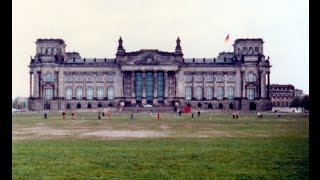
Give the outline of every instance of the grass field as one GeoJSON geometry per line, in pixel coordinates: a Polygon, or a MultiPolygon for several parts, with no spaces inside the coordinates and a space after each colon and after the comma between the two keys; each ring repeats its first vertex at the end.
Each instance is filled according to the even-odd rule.
{"type": "Polygon", "coordinates": [[[184,114],[180,117],[173,113],[161,114],[159,121],[155,115],[143,114],[135,114],[135,119],[130,121],[129,114],[112,114],[111,118],[103,117],[102,121],[98,119],[96,113],[78,113],[76,119],[72,120],[69,114],[64,121],[58,113],[49,113],[49,119],[44,121],[42,115],[13,114],[13,145],[12,170],[14,179],[155,179],[309,179],[309,115],[282,115],[280,118],[274,115],[264,115],[263,119],[258,119],[255,114],[240,115],[239,119],[232,119],[231,115],[221,114],[203,114],[199,117],[191,118],[190,114],[184,114]]]}

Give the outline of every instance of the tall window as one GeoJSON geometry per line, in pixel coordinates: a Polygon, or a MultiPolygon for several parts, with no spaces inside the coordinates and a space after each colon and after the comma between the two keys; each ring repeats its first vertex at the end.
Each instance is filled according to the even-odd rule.
{"type": "Polygon", "coordinates": [[[228,89],[228,99],[230,100],[234,99],[234,88],[231,86],[229,86],[228,89]]]}
{"type": "Polygon", "coordinates": [[[245,47],[243,47],[243,54],[247,54],[247,48],[245,47]]]}
{"type": "Polygon", "coordinates": [[[103,76],[102,75],[98,75],[97,78],[98,83],[99,82],[103,82],[103,76]]]}
{"type": "Polygon", "coordinates": [[[113,82],[113,74],[108,74],[107,77],[107,82],[113,82]]]}
{"type": "Polygon", "coordinates": [[[81,87],[77,87],[76,92],[76,96],[78,100],[79,98],[79,100],[83,98],[83,88],[81,87]]]}
{"type": "Polygon", "coordinates": [[[192,82],[192,75],[190,74],[186,75],[185,76],[185,81],[188,82],[192,82]]]}
{"type": "Polygon", "coordinates": [[[72,99],[72,89],[69,85],[66,89],[66,99],[68,100],[72,99]]]}
{"type": "Polygon", "coordinates": [[[88,100],[92,100],[93,98],[93,87],[91,86],[89,86],[87,90],[87,98],[88,100]]]}
{"type": "Polygon", "coordinates": [[[53,49],[53,54],[57,54],[57,50],[55,46],[53,49]]]}
{"type": "Polygon", "coordinates": [[[251,46],[249,49],[249,54],[253,54],[253,48],[251,46]]]}
{"type": "Polygon", "coordinates": [[[77,75],[76,78],[76,82],[83,82],[83,78],[82,75],[77,75]]]}
{"type": "Polygon", "coordinates": [[[52,82],[53,81],[53,77],[51,73],[47,73],[44,77],[44,81],[47,82],[52,82]]]}
{"type": "Polygon", "coordinates": [[[157,92],[158,100],[161,101],[163,100],[164,94],[164,77],[163,72],[157,72],[157,92]]]}
{"type": "Polygon", "coordinates": [[[218,87],[217,90],[217,99],[219,100],[223,100],[224,92],[223,88],[222,87],[218,87]]]}
{"type": "Polygon", "coordinates": [[[45,99],[48,100],[52,99],[53,95],[53,89],[51,88],[46,88],[45,91],[45,99]]]}
{"type": "Polygon", "coordinates": [[[206,98],[207,100],[211,100],[213,97],[213,88],[211,87],[207,87],[206,90],[206,98]]]}
{"type": "Polygon", "coordinates": [[[224,80],[224,76],[221,74],[216,76],[216,81],[219,82],[223,82],[224,80]]]}
{"type": "Polygon", "coordinates": [[[47,47],[47,54],[51,54],[52,53],[51,48],[52,47],[47,47]]]}
{"type": "Polygon", "coordinates": [[[41,50],[41,54],[43,54],[43,55],[47,53],[44,51],[46,51],[44,47],[42,47],[41,50]]]}
{"type": "Polygon", "coordinates": [[[185,92],[185,96],[186,100],[191,100],[192,94],[192,88],[190,87],[186,87],[185,92]]]}
{"type": "Polygon", "coordinates": [[[135,91],[136,99],[137,101],[141,101],[142,99],[142,73],[140,72],[136,72],[135,77],[136,82],[135,85],[135,91]]]}
{"type": "Polygon", "coordinates": [[[109,87],[107,90],[108,96],[108,100],[113,100],[114,96],[114,94],[113,87],[109,87]]]}
{"type": "Polygon", "coordinates": [[[196,82],[202,82],[203,80],[203,75],[197,74],[199,75],[194,76],[196,77],[196,82]]]}
{"type": "Polygon", "coordinates": [[[251,73],[249,74],[248,75],[248,82],[256,82],[256,75],[255,75],[251,73]]]}
{"type": "Polygon", "coordinates": [[[146,100],[148,101],[152,101],[153,99],[153,73],[151,72],[146,72],[146,100]]]}
{"type": "Polygon", "coordinates": [[[250,100],[254,100],[255,96],[255,89],[251,88],[248,88],[247,91],[247,98],[250,100]]]}
{"type": "Polygon", "coordinates": [[[255,53],[258,54],[259,52],[259,48],[257,47],[255,47],[255,53]]]}
{"type": "Polygon", "coordinates": [[[98,87],[97,92],[97,99],[101,100],[102,99],[104,98],[104,88],[102,87],[98,87]]]}
{"type": "Polygon", "coordinates": [[[196,98],[199,100],[203,99],[202,98],[202,87],[198,86],[196,89],[196,98]]]}
{"type": "Polygon", "coordinates": [[[68,82],[72,82],[72,76],[71,75],[67,75],[66,77],[65,75],[65,81],[68,82]]]}
{"type": "Polygon", "coordinates": [[[227,76],[227,80],[230,82],[233,82],[235,78],[235,76],[231,74],[227,76]]]}
{"type": "Polygon", "coordinates": [[[93,82],[93,76],[92,75],[88,75],[87,77],[86,75],[86,82],[93,82]]]}
{"type": "Polygon", "coordinates": [[[212,74],[208,74],[206,77],[206,81],[209,82],[213,82],[214,79],[212,74]]]}

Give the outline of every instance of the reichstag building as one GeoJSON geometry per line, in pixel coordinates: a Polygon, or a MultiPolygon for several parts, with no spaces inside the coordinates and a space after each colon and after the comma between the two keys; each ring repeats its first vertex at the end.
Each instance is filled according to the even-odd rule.
{"type": "Polygon", "coordinates": [[[138,51],[126,52],[120,37],[115,58],[82,58],[78,52],[66,52],[66,45],[63,39],[36,39],[36,55],[30,59],[30,95],[28,102],[29,110],[68,110],[114,107],[133,107],[149,105],[155,107],[175,107],[192,106],[200,109],[245,110],[270,110],[272,105],[270,95],[270,68],[269,57],[265,58],[263,51],[263,39],[238,39],[234,41],[233,52],[220,52],[217,57],[209,58],[184,58],[179,37],[176,41],[175,52],[166,52],[155,49],[142,49],[138,51]]]}

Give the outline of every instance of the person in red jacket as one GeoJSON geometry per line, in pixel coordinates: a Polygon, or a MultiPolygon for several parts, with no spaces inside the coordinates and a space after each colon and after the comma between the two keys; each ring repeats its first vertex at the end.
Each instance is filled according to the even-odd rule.
{"type": "Polygon", "coordinates": [[[158,121],[160,118],[160,113],[158,112],[157,117],[158,121]]]}

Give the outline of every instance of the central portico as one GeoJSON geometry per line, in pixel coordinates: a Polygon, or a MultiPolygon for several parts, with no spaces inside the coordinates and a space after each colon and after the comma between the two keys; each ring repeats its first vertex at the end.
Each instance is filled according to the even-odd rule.
{"type": "Polygon", "coordinates": [[[130,53],[126,53],[126,55],[122,56],[117,59],[118,62],[125,62],[121,66],[121,70],[123,77],[123,87],[124,101],[128,103],[129,102],[133,105],[139,104],[143,105],[148,104],[158,105],[160,104],[165,105],[169,105],[171,101],[173,101],[176,94],[176,74],[179,69],[179,61],[175,60],[177,58],[174,53],[162,52],[157,50],[149,49],[144,49],[137,52],[130,53]]]}

